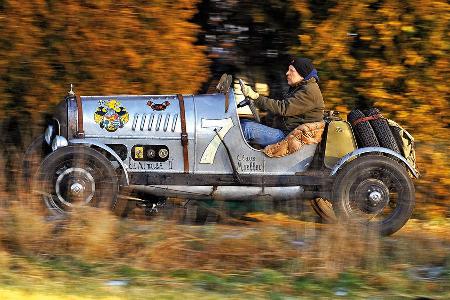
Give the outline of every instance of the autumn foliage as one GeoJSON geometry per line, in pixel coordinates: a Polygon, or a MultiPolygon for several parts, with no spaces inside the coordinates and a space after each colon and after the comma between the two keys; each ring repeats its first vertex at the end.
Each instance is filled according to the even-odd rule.
{"type": "Polygon", "coordinates": [[[28,1],[10,0],[0,2],[0,73],[2,77],[0,84],[1,104],[16,111],[43,112],[58,103],[69,89],[69,83],[73,83],[79,94],[87,95],[98,94],[156,94],[182,92],[187,93],[195,92],[208,75],[208,61],[205,56],[203,47],[194,44],[200,27],[188,21],[195,15],[197,1],[186,0],[174,1],[55,1],[33,0],[28,1]]]}
{"type": "Polygon", "coordinates": [[[418,167],[423,175],[416,186],[419,201],[443,205],[444,209],[449,207],[450,174],[450,137],[449,80],[450,76],[449,55],[450,42],[449,33],[450,5],[445,1],[400,1],[388,0],[384,1],[364,0],[362,1],[340,1],[319,14],[317,8],[308,1],[295,1],[294,7],[300,15],[301,22],[299,32],[300,48],[293,48],[292,52],[314,58],[322,76],[321,85],[328,108],[347,112],[355,107],[375,106],[381,109],[384,115],[395,120],[412,133],[416,140],[418,159],[418,167]]]}
{"type": "MultiPolygon", "coordinates": [[[[306,56],[313,59],[321,77],[320,83],[327,108],[347,112],[356,107],[376,106],[381,109],[384,115],[397,121],[414,135],[417,145],[418,166],[422,176],[416,185],[419,201],[441,206],[432,211],[442,214],[449,206],[450,175],[449,90],[449,32],[450,6],[446,1],[405,0],[291,1],[267,1],[259,3],[248,1],[222,1],[220,9],[233,8],[234,14],[216,12],[210,19],[216,23],[229,17],[229,22],[238,18],[259,24],[263,23],[281,38],[296,31],[297,43],[287,46],[291,54],[306,56]],[[276,18],[283,9],[291,20],[288,24],[295,24],[295,28],[281,28],[276,18]]],[[[74,83],[77,92],[84,95],[105,94],[133,94],[196,93],[209,78],[209,74],[215,72],[207,55],[207,48],[197,38],[208,33],[193,21],[200,8],[210,7],[214,1],[187,0],[169,1],[155,0],[103,1],[2,0],[0,6],[0,102],[6,114],[2,114],[0,120],[26,112],[35,118],[50,110],[66,94],[70,83],[74,83]]],[[[246,32],[252,32],[253,24],[248,31],[223,35],[227,45],[238,48],[240,44],[245,51],[231,52],[250,56],[250,51],[260,51],[254,44],[242,45],[246,40],[253,41],[258,39],[238,39],[246,32]]],[[[236,57],[227,57],[227,63],[247,61],[236,57]]],[[[261,65],[262,73],[274,72],[270,66],[261,65]]],[[[289,39],[274,39],[278,44],[289,39]]],[[[217,29],[231,28],[217,25],[217,29]]]]}

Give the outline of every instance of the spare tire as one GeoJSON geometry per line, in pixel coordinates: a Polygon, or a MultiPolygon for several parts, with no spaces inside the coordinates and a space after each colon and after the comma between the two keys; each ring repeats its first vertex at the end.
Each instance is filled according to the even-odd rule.
{"type": "Polygon", "coordinates": [[[372,109],[365,110],[364,113],[366,117],[380,115],[379,118],[369,121],[375,133],[379,143],[381,147],[384,147],[392,150],[400,154],[399,148],[393,135],[388,124],[387,120],[383,118],[380,114],[380,111],[376,108],[370,108],[372,109]]]}
{"type": "Polygon", "coordinates": [[[347,117],[348,121],[352,124],[357,141],[360,148],[365,147],[379,147],[379,143],[375,133],[369,122],[370,121],[366,121],[360,122],[354,125],[353,126],[354,122],[362,118],[365,118],[365,115],[359,110],[357,109],[350,112],[347,117]]]}

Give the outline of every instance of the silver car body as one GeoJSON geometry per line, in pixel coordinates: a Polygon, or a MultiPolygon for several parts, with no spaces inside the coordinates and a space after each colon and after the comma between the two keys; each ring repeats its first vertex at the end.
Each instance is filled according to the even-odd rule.
{"type": "MultiPolygon", "coordinates": [[[[180,104],[176,95],[124,95],[102,96],[81,96],[84,136],[80,138],[69,138],[69,144],[88,144],[101,148],[108,152],[115,158],[117,167],[122,168],[125,176],[125,184],[131,184],[133,188],[159,196],[172,196],[190,198],[211,198],[220,200],[258,198],[287,199],[297,197],[305,191],[301,185],[282,186],[262,183],[265,176],[278,176],[295,175],[306,171],[313,158],[317,145],[307,145],[300,151],[288,156],[279,158],[269,158],[261,151],[250,146],[244,138],[241,128],[234,93],[231,88],[228,95],[228,108],[225,94],[221,93],[202,95],[184,95],[186,130],[188,137],[188,148],[189,174],[198,175],[195,183],[187,184],[150,184],[139,184],[129,178],[137,174],[169,175],[174,174],[184,175],[183,147],[181,141],[181,119],[180,104]],[[242,181],[234,185],[209,184],[201,181],[202,176],[206,178],[212,175],[233,175],[232,163],[240,176],[248,175],[254,178],[261,178],[261,184],[246,184],[242,181]],[[165,146],[168,150],[167,161],[143,161],[135,158],[136,154],[132,147],[153,146],[165,146]],[[117,144],[126,146],[127,156],[121,158],[110,148],[117,144]],[[100,125],[105,118],[113,118],[112,122],[107,121],[110,127],[100,125]],[[120,111],[127,116],[121,120],[116,111],[120,111]],[[103,109],[103,117],[97,114],[103,109]],[[231,154],[227,153],[224,142],[231,154]]],[[[74,136],[78,122],[77,108],[73,100],[68,106],[68,136],[74,136]]]]}
{"type": "MultiPolygon", "coordinates": [[[[129,185],[135,188],[157,196],[168,196],[189,198],[238,199],[259,198],[286,199],[300,197],[316,197],[329,196],[333,180],[333,175],[348,161],[365,152],[376,152],[381,149],[362,148],[347,154],[332,170],[326,170],[322,173],[308,172],[318,145],[306,145],[300,150],[290,155],[278,158],[270,158],[261,151],[248,144],[243,135],[237,108],[234,90],[229,88],[226,92],[202,95],[184,95],[185,119],[188,146],[188,167],[186,171],[183,152],[180,102],[177,95],[137,95],[81,96],[77,101],[74,94],[70,93],[66,100],[67,106],[61,105],[60,112],[53,127],[58,127],[58,138],[53,138],[52,150],[67,145],[64,141],[64,135],[68,140],[68,144],[84,144],[98,148],[110,154],[113,165],[122,171],[122,185],[129,185]],[[125,149],[121,155],[117,152],[117,145],[125,149]],[[148,159],[151,151],[154,159],[148,159]]],[[[405,162],[402,156],[392,151],[385,152],[389,155],[394,156],[405,162]]],[[[52,130],[47,130],[46,134],[50,140],[52,130]]],[[[409,169],[414,169],[406,162],[409,169]]]]}
{"type": "MultiPolygon", "coordinates": [[[[127,146],[127,158],[123,161],[129,173],[149,172],[162,173],[184,173],[183,152],[181,141],[181,123],[179,103],[175,95],[157,96],[152,95],[120,96],[82,96],[84,139],[98,142],[105,145],[120,144],[127,146]],[[94,120],[95,113],[102,102],[113,100],[119,102],[122,107],[126,108],[130,118],[123,127],[111,132],[102,128],[94,120]],[[131,152],[132,147],[138,145],[166,145],[169,150],[169,158],[166,162],[137,161],[132,157],[131,152]],[[171,103],[163,110],[154,110],[148,104],[150,100],[154,104],[171,103]]],[[[240,174],[269,175],[292,175],[306,170],[314,154],[316,145],[309,145],[292,155],[280,158],[269,158],[262,151],[251,147],[244,138],[241,128],[233,93],[230,94],[229,110],[225,113],[225,95],[221,94],[199,95],[190,95],[184,96],[186,115],[186,130],[188,135],[189,173],[198,174],[233,174],[230,160],[220,139],[217,135],[221,136],[230,150],[233,159],[240,174]]],[[[68,142],[76,143],[73,139],[68,142]]]]}

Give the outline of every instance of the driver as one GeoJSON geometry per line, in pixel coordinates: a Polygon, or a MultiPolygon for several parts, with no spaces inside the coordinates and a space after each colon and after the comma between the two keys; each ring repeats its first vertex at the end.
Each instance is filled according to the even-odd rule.
{"type": "Polygon", "coordinates": [[[264,147],[279,142],[288,134],[298,126],[305,123],[318,122],[323,120],[324,106],[323,98],[318,84],[319,78],[311,60],[307,58],[295,58],[289,64],[286,74],[287,82],[290,87],[283,99],[279,100],[272,99],[260,95],[249,86],[245,85],[242,92],[247,97],[254,100],[255,106],[262,110],[266,110],[275,115],[275,128],[271,127],[249,120],[241,120],[241,124],[244,136],[249,141],[260,145],[264,147]]]}

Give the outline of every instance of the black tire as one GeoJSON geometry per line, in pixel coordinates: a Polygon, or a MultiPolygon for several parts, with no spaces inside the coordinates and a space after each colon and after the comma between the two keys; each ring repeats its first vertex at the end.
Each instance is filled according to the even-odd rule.
{"type": "Polygon", "coordinates": [[[357,120],[366,117],[360,110],[354,110],[349,113],[347,120],[351,123],[354,130],[357,141],[360,148],[365,147],[378,147],[380,146],[374,131],[369,122],[361,122],[355,125],[352,124],[357,120]]]}
{"type": "Polygon", "coordinates": [[[36,173],[42,161],[45,157],[51,151],[50,146],[48,146],[44,139],[44,133],[34,139],[27,149],[22,159],[22,174],[26,184],[26,187],[29,187],[31,180],[36,173]]]}
{"type": "Polygon", "coordinates": [[[316,198],[311,200],[310,201],[311,207],[312,207],[314,211],[318,214],[321,219],[322,223],[326,223],[330,224],[335,223],[337,222],[337,218],[334,212],[332,202],[326,199],[322,198],[316,198]]]}
{"type": "MultiPolygon", "coordinates": [[[[388,124],[387,120],[383,118],[378,118],[380,119],[371,120],[370,123],[374,131],[379,143],[381,147],[384,147],[392,150],[398,153],[400,153],[397,143],[392,133],[388,124]]],[[[376,108],[370,108],[372,109],[365,110],[364,113],[367,116],[371,116],[380,114],[380,111],[376,108]]]]}
{"type": "Polygon", "coordinates": [[[49,211],[54,215],[61,216],[75,207],[83,205],[88,205],[107,208],[113,210],[115,206],[119,187],[117,175],[110,161],[97,151],[91,148],[84,146],[68,146],[58,149],[47,156],[42,163],[38,171],[38,175],[35,181],[37,185],[35,189],[38,193],[42,195],[44,202],[49,211]]]}
{"type": "MultiPolygon", "coordinates": [[[[398,127],[392,126],[390,126],[391,132],[392,132],[395,139],[397,145],[399,149],[403,149],[403,142],[401,138],[401,134],[400,132],[402,129],[398,127]]],[[[404,155],[403,151],[402,150],[401,154],[404,155]]]]}
{"type": "Polygon", "coordinates": [[[383,235],[389,235],[394,233],[400,229],[408,220],[411,216],[415,205],[415,193],[414,186],[407,172],[404,167],[396,161],[385,156],[377,155],[369,155],[357,158],[348,163],[338,174],[333,185],[333,207],[339,219],[347,220],[369,225],[377,230],[383,235]]]}

